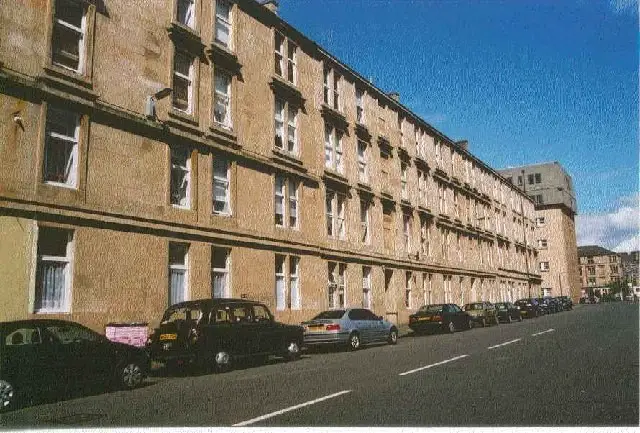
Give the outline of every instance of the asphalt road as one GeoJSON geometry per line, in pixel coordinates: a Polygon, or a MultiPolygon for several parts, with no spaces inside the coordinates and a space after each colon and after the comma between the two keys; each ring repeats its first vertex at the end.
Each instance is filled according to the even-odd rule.
{"type": "Polygon", "coordinates": [[[540,425],[581,426],[637,426],[639,422],[639,358],[638,305],[613,303],[609,304],[577,306],[574,310],[512,324],[504,324],[451,334],[405,337],[395,346],[374,346],[353,353],[336,351],[306,354],[299,361],[288,363],[273,359],[266,365],[251,366],[222,374],[151,377],[145,387],[129,392],[96,393],[29,407],[0,416],[0,426],[7,428],[44,427],[206,426],[520,426],[540,425]]]}

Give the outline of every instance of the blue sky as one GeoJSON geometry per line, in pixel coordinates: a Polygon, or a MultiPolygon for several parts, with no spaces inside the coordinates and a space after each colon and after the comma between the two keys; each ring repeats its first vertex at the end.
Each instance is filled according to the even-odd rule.
{"type": "Polygon", "coordinates": [[[573,178],[579,209],[577,220],[578,244],[592,243],[619,250],[638,249],[638,7],[637,0],[535,0],[474,0],[280,0],[279,15],[383,90],[400,92],[402,103],[451,138],[469,140],[470,151],[494,168],[558,160],[573,178]]]}

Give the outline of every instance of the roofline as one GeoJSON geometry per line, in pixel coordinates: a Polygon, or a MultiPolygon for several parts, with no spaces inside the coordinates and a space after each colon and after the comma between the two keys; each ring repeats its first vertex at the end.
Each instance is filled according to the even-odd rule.
{"type": "MultiPolygon", "coordinates": [[[[344,63],[315,41],[311,39],[282,18],[276,13],[263,6],[262,4],[254,0],[235,0],[244,5],[249,5],[249,8],[257,12],[256,7],[261,9],[260,13],[266,14],[271,20],[275,20],[278,24],[293,32],[306,43],[312,46],[322,55],[326,57],[357,79],[369,86],[384,99],[386,104],[403,110],[420,123],[427,129],[431,131],[451,147],[455,148],[461,153],[471,159],[494,175],[506,185],[513,186],[495,169],[466,150],[457,145],[457,141],[449,137],[427,122],[411,110],[365,78],[352,68],[344,63]]],[[[533,199],[529,198],[526,194],[521,194],[529,199],[533,204],[533,199]]],[[[522,192],[518,189],[514,188],[518,192],[522,192]]]]}

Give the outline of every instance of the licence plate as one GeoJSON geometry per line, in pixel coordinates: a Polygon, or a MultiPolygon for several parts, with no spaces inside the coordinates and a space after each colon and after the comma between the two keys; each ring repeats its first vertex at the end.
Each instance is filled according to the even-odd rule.
{"type": "Polygon", "coordinates": [[[326,329],[325,328],[324,326],[308,326],[306,329],[306,331],[311,333],[318,332],[322,332],[326,329]]]}
{"type": "Polygon", "coordinates": [[[417,319],[419,320],[417,321],[430,321],[431,319],[431,317],[422,317],[417,319]]]}
{"type": "Polygon", "coordinates": [[[177,334],[161,334],[159,337],[159,341],[174,340],[178,339],[177,338],[177,334]]]}

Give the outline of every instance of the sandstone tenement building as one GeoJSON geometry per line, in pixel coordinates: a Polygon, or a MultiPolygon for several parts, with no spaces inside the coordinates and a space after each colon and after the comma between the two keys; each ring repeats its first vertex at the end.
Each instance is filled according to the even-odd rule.
{"type": "Polygon", "coordinates": [[[578,253],[580,262],[579,269],[582,285],[583,294],[588,295],[592,292],[594,288],[604,288],[613,283],[622,282],[623,272],[622,261],[620,255],[614,252],[599,246],[590,245],[578,247],[578,253]]]}
{"type": "Polygon", "coordinates": [[[535,238],[531,240],[538,251],[538,270],[542,278],[541,291],[544,296],[569,296],[576,302],[580,299],[581,289],[580,276],[578,270],[578,254],[575,224],[575,216],[577,212],[577,204],[572,179],[559,162],[547,162],[498,170],[500,174],[531,197],[535,204],[535,238]]]}
{"type": "Polygon", "coordinates": [[[0,252],[1,320],[47,316],[69,318],[101,331],[108,322],[145,321],[157,324],[165,307],[180,300],[224,296],[263,300],[283,322],[301,322],[323,309],[363,305],[399,324],[426,302],[512,299],[539,292],[540,280],[534,244],[534,204],[527,196],[467,150],[466,143],[454,141],[411,112],[395,96],[385,93],[277,16],[273,2],[264,5],[252,0],[186,0],[135,2],[120,0],[46,0],[13,2],[0,8],[0,252]]]}

